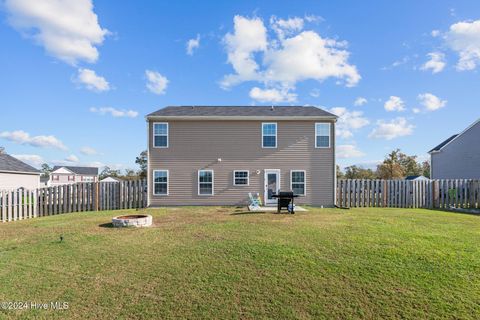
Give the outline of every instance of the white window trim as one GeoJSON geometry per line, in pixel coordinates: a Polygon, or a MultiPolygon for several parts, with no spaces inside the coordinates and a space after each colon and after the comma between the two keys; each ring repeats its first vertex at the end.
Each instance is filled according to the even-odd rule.
{"type": "Polygon", "coordinates": [[[202,170],[198,170],[197,179],[197,192],[198,196],[213,196],[214,194],[214,170],[212,170],[200,169],[202,170]],[[204,172],[202,171],[211,172],[212,174],[212,193],[210,194],[200,194],[200,172],[204,172]]]}
{"type": "MultiPolygon", "coordinates": [[[[277,122],[262,122],[261,129],[261,142],[262,148],[272,149],[273,148],[277,148],[278,142],[278,126],[277,122]],[[275,146],[271,147],[268,147],[264,146],[264,141],[263,139],[264,135],[263,130],[263,126],[267,124],[275,124],[275,146]]],[[[268,136],[273,136],[271,135],[265,135],[268,136]]]]}
{"type": "Polygon", "coordinates": [[[234,170],[233,173],[233,185],[236,186],[241,186],[239,187],[245,186],[249,186],[249,170],[234,170]],[[246,176],[247,182],[247,184],[236,184],[235,179],[235,173],[238,172],[247,172],[247,178],[246,176]]]}
{"type": "Polygon", "coordinates": [[[316,122],[315,125],[314,129],[315,133],[315,148],[324,149],[330,148],[331,146],[331,123],[327,122],[316,122]],[[327,147],[321,147],[317,146],[317,135],[318,137],[317,130],[317,124],[328,124],[329,130],[329,136],[328,134],[329,139],[329,143],[327,147]]]}
{"type": "Polygon", "coordinates": [[[161,169],[156,169],[158,170],[153,170],[153,178],[152,182],[153,182],[152,188],[153,188],[152,192],[154,196],[168,196],[169,194],[169,184],[170,180],[169,177],[169,170],[161,169]],[[167,174],[167,194],[155,193],[155,173],[157,172],[166,172],[167,174]]]}
{"type": "Polygon", "coordinates": [[[152,134],[153,140],[152,142],[153,148],[168,148],[169,146],[169,123],[167,122],[153,122],[152,129],[152,134]],[[166,136],[167,138],[167,142],[166,146],[155,146],[155,137],[158,136],[165,136],[163,135],[156,135],[155,132],[155,125],[157,124],[166,124],[167,128],[167,132],[166,136]]]}
{"type": "Polygon", "coordinates": [[[304,174],[304,194],[300,194],[299,196],[306,196],[307,192],[307,187],[306,189],[307,183],[307,179],[306,170],[290,170],[290,190],[293,191],[293,182],[292,175],[293,177],[293,172],[303,172],[304,174]]]}

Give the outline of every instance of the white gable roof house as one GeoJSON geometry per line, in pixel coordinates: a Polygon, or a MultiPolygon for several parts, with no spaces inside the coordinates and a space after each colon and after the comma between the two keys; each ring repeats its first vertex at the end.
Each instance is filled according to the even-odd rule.
{"type": "Polygon", "coordinates": [[[431,179],[480,179],[480,118],[462,132],[451,136],[433,149],[429,151],[431,158],[431,179]]]}
{"type": "Polygon", "coordinates": [[[98,168],[94,167],[65,166],[55,166],[52,171],[50,175],[50,184],[52,185],[69,184],[89,182],[98,182],[98,168]]]}
{"type": "Polygon", "coordinates": [[[29,165],[5,153],[4,148],[0,148],[0,190],[13,190],[21,188],[30,190],[38,188],[40,183],[40,171],[29,165]]]}

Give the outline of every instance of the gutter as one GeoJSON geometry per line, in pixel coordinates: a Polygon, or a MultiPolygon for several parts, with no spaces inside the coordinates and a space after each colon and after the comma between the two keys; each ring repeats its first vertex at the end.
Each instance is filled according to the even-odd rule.
{"type": "Polygon", "coordinates": [[[37,175],[41,175],[41,172],[30,172],[16,171],[0,170],[0,173],[4,173],[17,174],[24,174],[37,175]]]}

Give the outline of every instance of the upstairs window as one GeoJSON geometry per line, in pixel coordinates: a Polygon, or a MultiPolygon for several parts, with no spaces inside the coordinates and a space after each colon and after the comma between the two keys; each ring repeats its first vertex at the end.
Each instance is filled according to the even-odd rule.
{"type": "Polygon", "coordinates": [[[198,195],[213,195],[214,191],[214,174],[213,170],[199,170],[198,173],[198,195]]]}
{"type": "Polygon", "coordinates": [[[234,173],[234,180],[233,182],[234,186],[248,186],[249,184],[249,171],[247,170],[235,170],[234,173]]]}
{"type": "Polygon", "coordinates": [[[153,175],[154,173],[154,195],[168,195],[168,171],[166,170],[154,170],[153,175]]]}
{"type": "Polygon", "coordinates": [[[155,148],[168,148],[168,132],[169,130],[168,123],[153,123],[153,139],[154,139],[153,143],[155,148]]]}
{"type": "Polygon", "coordinates": [[[277,146],[277,123],[262,123],[262,148],[276,148],[277,146]]]}
{"type": "Polygon", "coordinates": [[[315,126],[315,147],[318,148],[329,148],[330,146],[330,140],[331,124],[329,123],[316,123],[315,126]]]}
{"type": "Polygon", "coordinates": [[[292,190],[294,194],[303,196],[306,194],[305,191],[305,171],[303,170],[292,170],[291,173],[291,190],[292,190]]]}

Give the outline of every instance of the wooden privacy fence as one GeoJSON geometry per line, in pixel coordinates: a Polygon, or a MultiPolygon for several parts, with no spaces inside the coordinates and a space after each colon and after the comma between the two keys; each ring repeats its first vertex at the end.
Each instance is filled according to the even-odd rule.
{"type": "Polygon", "coordinates": [[[453,179],[435,180],[419,180],[415,181],[399,180],[379,180],[347,179],[347,180],[337,180],[337,205],[343,207],[388,207],[411,208],[440,208],[444,209],[455,208],[480,208],[480,180],[453,179]]]}
{"type": "Polygon", "coordinates": [[[147,199],[146,180],[139,180],[135,181],[82,183],[55,186],[31,190],[18,190],[0,191],[0,221],[5,222],[72,212],[124,209],[143,208],[147,207],[147,199]]]}

